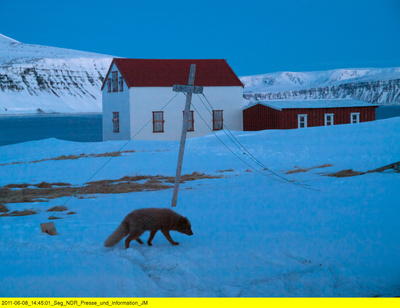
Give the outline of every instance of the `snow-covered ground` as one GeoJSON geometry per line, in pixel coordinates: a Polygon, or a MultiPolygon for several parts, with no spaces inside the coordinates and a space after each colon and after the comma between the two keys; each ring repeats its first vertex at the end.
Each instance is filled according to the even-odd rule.
{"type": "MultiPolygon", "coordinates": [[[[159,232],[154,239],[152,248],[132,241],[130,249],[125,250],[122,242],[111,248],[103,248],[103,242],[131,210],[149,207],[169,207],[173,189],[121,194],[99,194],[91,198],[72,198],[65,204],[75,215],[56,214],[64,219],[54,220],[59,236],[50,236],[40,232],[40,223],[49,222],[47,209],[65,202],[67,197],[46,202],[7,204],[10,210],[35,209],[39,214],[25,217],[0,217],[0,296],[95,296],[131,297],[168,296],[234,297],[308,296],[400,296],[400,205],[399,198],[400,174],[392,170],[344,178],[329,177],[322,174],[347,169],[366,171],[400,160],[400,117],[361,124],[310,128],[299,130],[279,130],[255,132],[234,132],[235,136],[251,153],[272,170],[299,185],[288,184],[275,176],[264,176],[257,172],[248,172],[249,167],[236,157],[213,135],[188,140],[182,173],[203,172],[225,178],[190,181],[181,185],[176,211],[190,218],[194,235],[190,237],[176,232],[170,233],[180,246],[172,246],[159,232]],[[295,167],[308,168],[332,163],[331,167],[313,169],[302,173],[284,174],[295,167]]],[[[102,153],[119,150],[125,142],[79,143],[49,139],[0,147],[0,186],[12,183],[64,182],[78,185],[88,180],[109,158],[103,157],[90,157],[73,160],[50,160],[34,163],[29,162],[64,155],[102,153]]],[[[91,180],[118,179],[126,175],[175,175],[178,142],[131,141],[123,150],[136,150],[113,159],[91,180]]],[[[229,138],[219,131],[218,135],[230,148],[235,149],[229,138]]],[[[242,151],[234,150],[244,161],[253,164],[242,151]]],[[[141,239],[147,240],[148,232],[141,239]]]]}

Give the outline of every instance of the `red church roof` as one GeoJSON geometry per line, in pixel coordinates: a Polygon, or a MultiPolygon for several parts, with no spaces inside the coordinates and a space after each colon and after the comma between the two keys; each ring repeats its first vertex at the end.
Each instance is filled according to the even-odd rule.
{"type": "MultiPolygon", "coordinates": [[[[225,60],[221,59],[202,59],[190,60],[186,59],[182,60],[139,59],[114,58],[106,77],[110,72],[111,68],[114,63],[123,77],[128,87],[171,87],[175,84],[187,84],[191,64],[196,64],[195,85],[202,86],[239,86],[243,87],[243,84],[225,60]]],[[[106,82],[107,77],[103,83],[102,90],[106,82]]]]}

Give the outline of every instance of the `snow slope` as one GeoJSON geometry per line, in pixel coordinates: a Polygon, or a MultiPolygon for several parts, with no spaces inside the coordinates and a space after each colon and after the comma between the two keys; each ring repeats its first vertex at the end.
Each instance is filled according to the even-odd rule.
{"type": "Polygon", "coordinates": [[[400,68],[369,68],[347,69],[339,69],[324,71],[298,72],[280,72],[268,74],[249,76],[245,76],[240,78],[245,87],[244,91],[246,100],[285,99],[293,99],[297,100],[306,99],[320,99],[351,98],[382,105],[396,105],[400,104],[400,68]]]}
{"type": "MultiPolygon", "coordinates": [[[[49,222],[47,209],[65,202],[67,197],[44,202],[7,204],[10,210],[35,209],[38,215],[19,217],[1,217],[0,231],[0,296],[94,296],[133,297],[166,296],[248,297],[293,296],[400,296],[400,212],[398,194],[400,174],[392,171],[345,178],[328,177],[321,174],[351,168],[358,171],[366,171],[400,160],[400,117],[354,125],[342,125],[294,130],[275,130],[255,132],[234,132],[235,136],[254,156],[280,175],[312,190],[288,183],[275,176],[264,176],[257,172],[248,172],[249,167],[239,160],[213,135],[188,139],[182,173],[203,172],[225,177],[182,183],[176,211],[190,218],[194,235],[190,237],[171,231],[172,238],[179,242],[180,246],[171,246],[161,233],[156,234],[151,248],[132,241],[130,249],[124,250],[122,242],[111,248],[103,248],[103,241],[131,210],[147,207],[169,207],[173,189],[122,194],[99,194],[91,198],[73,198],[65,205],[77,215],[56,214],[64,219],[55,220],[58,236],[48,236],[40,231],[39,223],[49,222]],[[296,166],[306,168],[318,166],[332,163],[331,167],[315,169],[303,173],[284,174],[296,166]]],[[[87,181],[109,158],[88,158],[30,163],[30,161],[73,154],[104,153],[120,149],[125,142],[79,143],[49,139],[0,147],[0,186],[12,183],[64,182],[78,185],[87,181]]],[[[178,142],[131,141],[123,150],[136,150],[115,158],[91,180],[116,179],[126,175],[150,174],[174,175],[178,149],[178,142]]],[[[231,141],[222,131],[217,135],[246,162],[252,164],[243,151],[235,150],[231,141]]],[[[141,237],[147,241],[148,232],[141,237]]]]}
{"type": "Polygon", "coordinates": [[[0,34],[0,43],[8,43],[6,44],[13,43],[20,43],[20,42],[8,37],[4,35],[0,34]]]}
{"type": "Polygon", "coordinates": [[[112,56],[73,50],[46,46],[26,44],[17,41],[0,34],[0,114],[35,113],[40,109],[45,112],[101,112],[101,95],[100,88],[105,75],[112,60],[112,56]]]}

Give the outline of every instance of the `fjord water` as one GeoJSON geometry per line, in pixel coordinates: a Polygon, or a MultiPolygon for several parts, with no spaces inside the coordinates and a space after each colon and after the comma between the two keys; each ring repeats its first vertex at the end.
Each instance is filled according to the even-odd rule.
{"type": "MultiPolygon", "coordinates": [[[[0,116],[0,146],[34,140],[39,140],[49,138],[54,138],[72,141],[85,142],[98,142],[102,141],[102,114],[97,113],[91,114],[54,114],[14,115],[0,116]]],[[[400,116],[400,106],[380,106],[376,110],[376,120],[400,116]]]]}
{"type": "Polygon", "coordinates": [[[70,114],[66,115],[60,114],[44,114],[42,115],[14,115],[0,116],[0,146],[35,140],[50,138],[54,138],[72,141],[87,142],[95,142],[102,141],[102,114],[70,114]]]}

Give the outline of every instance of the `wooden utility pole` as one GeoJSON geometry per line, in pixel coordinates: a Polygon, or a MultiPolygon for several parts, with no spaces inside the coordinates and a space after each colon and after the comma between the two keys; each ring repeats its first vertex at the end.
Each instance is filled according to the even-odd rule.
{"type": "Polygon", "coordinates": [[[179,187],[184,153],[186,139],[189,114],[192,96],[193,93],[197,94],[201,94],[203,91],[203,87],[198,86],[194,86],[195,73],[196,69],[196,65],[191,63],[189,76],[188,85],[173,85],[173,91],[178,92],[183,92],[187,93],[183,121],[178,158],[173,195],[172,202],[172,207],[176,207],[179,187]]]}

